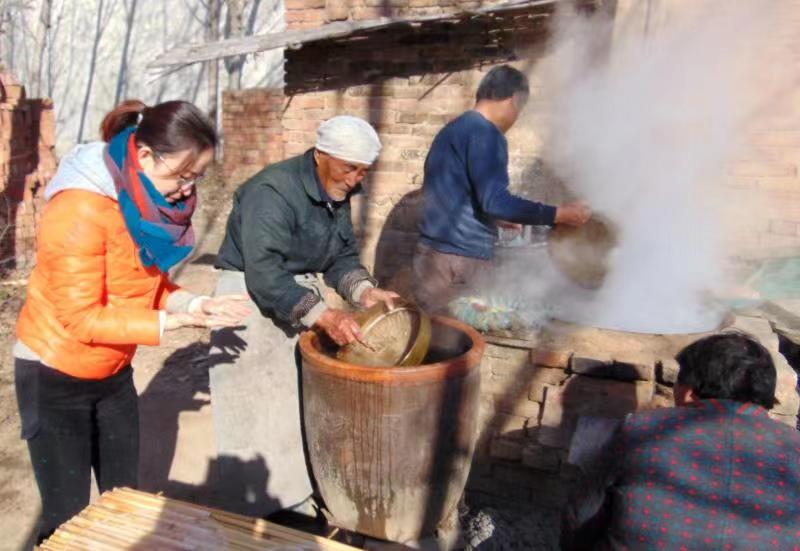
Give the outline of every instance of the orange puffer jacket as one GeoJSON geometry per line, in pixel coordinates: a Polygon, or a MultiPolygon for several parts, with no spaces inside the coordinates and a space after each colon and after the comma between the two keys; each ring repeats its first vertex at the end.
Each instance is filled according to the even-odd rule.
{"type": "Polygon", "coordinates": [[[156,267],[147,268],[141,263],[137,247],[128,232],[117,201],[110,197],[80,189],[70,189],[57,193],[47,204],[42,215],[38,237],[37,264],[30,278],[27,299],[17,323],[17,337],[47,365],[73,376],[86,379],[101,379],[109,377],[130,363],[138,344],[157,345],[160,340],[159,309],[163,309],[168,295],[178,288],[156,267]]]}

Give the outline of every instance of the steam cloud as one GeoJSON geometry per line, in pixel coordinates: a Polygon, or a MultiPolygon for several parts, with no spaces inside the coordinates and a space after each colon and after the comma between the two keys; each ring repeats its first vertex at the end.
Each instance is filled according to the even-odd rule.
{"type": "MultiPolygon", "coordinates": [[[[708,298],[723,285],[729,196],[724,186],[734,160],[741,154],[752,120],[778,108],[788,86],[796,82],[797,62],[788,57],[783,33],[791,33],[791,19],[784,16],[790,1],[774,0],[767,2],[694,1],[654,23],[634,12],[629,21],[595,16],[591,18],[561,13],[551,51],[539,68],[553,109],[546,123],[544,158],[572,192],[617,225],[619,245],[610,255],[610,268],[602,288],[592,293],[573,288],[541,260],[510,279],[530,282],[520,294],[530,305],[563,319],[615,329],[662,333],[705,331],[718,326],[724,309],[708,298]]],[[[639,2],[643,10],[651,3],[639,2]]]]}

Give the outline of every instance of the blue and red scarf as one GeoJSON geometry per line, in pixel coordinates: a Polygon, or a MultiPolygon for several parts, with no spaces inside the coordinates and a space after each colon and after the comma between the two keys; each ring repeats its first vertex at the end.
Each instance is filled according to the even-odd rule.
{"type": "Polygon", "coordinates": [[[141,261],[147,267],[155,265],[162,271],[166,272],[189,255],[196,243],[191,223],[191,218],[197,203],[196,193],[176,204],[169,203],[144,173],[139,163],[137,149],[135,142],[135,127],[130,127],[113,137],[105,150],[104,159],[114,181],[118,196],[118,201],[130,235],[139,248],[141,261]]]}

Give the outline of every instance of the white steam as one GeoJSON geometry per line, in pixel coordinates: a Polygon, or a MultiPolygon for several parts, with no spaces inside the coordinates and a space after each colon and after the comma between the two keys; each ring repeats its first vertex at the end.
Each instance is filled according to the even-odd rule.
{"type": "MultiPolygon", "coordinates": [[[[773,0],[766,2],[701,1],[674,13],[658,24],[626,25],[622,13],[613,18],[561,15],[552,51],[540,69],[554,109],[547,123],[544,157],[573,194],[613,221],[620,230],[604,286],[594,293],[564,292],[564,281],[551,282],[546,295],[557,316],[582,323],[618,329],[661,333],[702,331],[717,327],[724,313],[707,299],[723,282],[726,189],[731,164],[741,152],[749,124],[767,109],[774,108],[797,66],[784,59],[779,38],[790,23],[781,12],[788,2],[773,0]]],[[[522,294],[541,296],[542,281],[522,294]]],[[[529,272],[522,280],[537,277],[529,272]]]]}

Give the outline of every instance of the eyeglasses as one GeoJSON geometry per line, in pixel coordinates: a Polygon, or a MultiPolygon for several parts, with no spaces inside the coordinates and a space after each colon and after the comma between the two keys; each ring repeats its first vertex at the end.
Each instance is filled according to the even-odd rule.
{"type": "MultiPolygon", "coordinates": [[[[194,186],[203,181],[205,175],[199,175],[189,178],[178,175],[178,183],[181,188],[186,188],[194,186]]],[[[162,155],[154,151],[153,154],[157,161],[158,161],[165,165],[173,174],[177,171],[172,168],[162,155]]]]}

